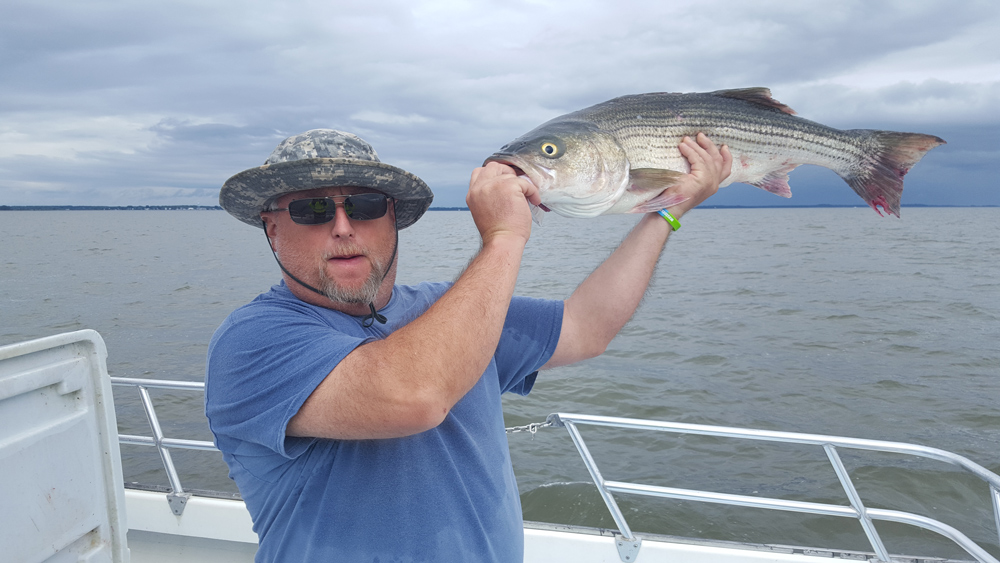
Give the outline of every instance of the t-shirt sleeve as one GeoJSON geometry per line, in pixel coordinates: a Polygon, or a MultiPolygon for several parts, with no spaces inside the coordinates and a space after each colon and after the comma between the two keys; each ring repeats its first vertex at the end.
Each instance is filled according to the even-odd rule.
{"type": "Polygon", "coordinates": [[[525,396],[531,389],[537,375],[537,370],[549,360],[554,352],[560,336],[563,312],[563,302],[559,301],[522,297],[514,297],[508,310],[503,331],[494,357],[496,362],[502,392],[514,392],[525,396]]]}
{"type": "Polygon", "coordinates": [[[312,392],[344,357],[368,339],[334,330],[320,315],[263,304],[252,304],[233,313],[217,330],[209,346],[206,386],[206,414],[218,441],[232,439],[244,455],[259,455],[265,452],[252,452],[261,446],[289,459],[297,457],[316,439],[309,438],[286,437],[285,432],[288,423],[312,392]]]}

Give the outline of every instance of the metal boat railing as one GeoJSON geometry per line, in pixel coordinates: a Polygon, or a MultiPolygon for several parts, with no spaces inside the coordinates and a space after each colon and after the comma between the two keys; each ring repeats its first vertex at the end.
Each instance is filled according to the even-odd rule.
{"type": "Polygon", "coordinates": [[[623,562],[633,561],[642,541],[633,534],[611,493],[621,493],[832,516],[847,517],[858,519],[879,561],[889,563],[891,559],[874,525],[873,520],[891,521],[915,526],[932,531],[950,539],[982,563],[997,563],[997,559],[955,528],[936,520],[911,513],[865,507],[838,453],[837,448],[865,450],[911,455],[938,460],[960,467],[985,481],[989,486],[997,534],[1000,539],[1000,476],[961,456],[939,449],[904,443],[785,432],[757,430],[577,414],[557,413],[548,416],[547,425],[566,428],[622,535],[618,539],[619,551],[623,562]],[[772,442],[814,445],[823,448],[850,502],[850,506],[835,505],[646,485],[604,480],[576,425],[587,425],[744,439],[772,442]]]}
{"type": "MultiPolygon", "coordinates": [[[[633,534],[612,494],[619,493],[831,516],[855,518],[859,521],[879,562],[889,563],[891,559],[874,525],[873,520],[893,521],[930,530],[951,540],[981,563],[1000,563],[996,558],[955,528],[934,519],[906,512],[866,507],[856,489],[838,453],[837,448],[876,451],[925,457],[955,465],[980,478],[989,485],[997,534],[1000,539],[1000,477],[968,459],[944,450],[904,443],[819,435],[654,421],[580,414],[553,413],[543,425],[566,428],[612,516],[620,532],[616,541],[621,559],[626,563],[634,561],[641,546],[641,538],[633,534]],[[730,494],[604,480],[578,429],[577,425],[587,425],[744,439],[772,442],[813,445],[823,448],[850,502],[849,506],[730,494]]],[[[119,435],[119,443],[157,447],[171,488],[167,499],[174,514],[181,516],[190,494],[184,491],[170,454],[170,449],[218,451],[213,442],[170,438],[164,436],[149,393],[150,388],[204,392],[204,383],[111,377],[112,385],[137,387],[153,436],[119,435]]]]}
{"type": "Polygon", "coordinates": [[[180,516],[191,494],[184,491],[170,453],[170,448],[211,451],[219,451],[213,442],[170,438],[164,436],[148,390],[151,388],[192,391],[204,393],[204,382],[176,381],[111,377],[111,384],[117,386],[132,386],[138,389],[141,402],[151,429],[152,436],[143,436],[119,434],[119,444],[153,446],[157,448],[171,488],[166,497],[174,514],[180,516]]]}

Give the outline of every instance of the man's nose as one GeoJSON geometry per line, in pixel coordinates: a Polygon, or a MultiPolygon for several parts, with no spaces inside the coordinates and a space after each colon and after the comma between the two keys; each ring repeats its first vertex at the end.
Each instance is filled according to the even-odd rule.
{"type": "Polygon", "coordinates": [[[347,214],[345,206],[343,201],[335,201],[335,217],[331,229],[331,233],[335,236],[353,236],[354,232],[352,222],[347,214]]]}

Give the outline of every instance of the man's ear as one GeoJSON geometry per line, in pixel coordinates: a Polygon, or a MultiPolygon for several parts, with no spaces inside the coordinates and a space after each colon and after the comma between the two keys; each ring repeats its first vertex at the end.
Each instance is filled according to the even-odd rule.
{"type": "Polygon", "coordinates": [[[272,250],[273,251],[275,250],[274,245],[274,239],[277,233],[277,224],[272,218],[265,216],[262,212],[261,219],[265,233],[272,250]]]}

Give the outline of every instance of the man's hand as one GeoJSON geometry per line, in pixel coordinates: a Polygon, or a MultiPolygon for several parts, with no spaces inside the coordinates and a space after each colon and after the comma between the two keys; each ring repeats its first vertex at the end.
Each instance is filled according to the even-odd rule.
{"type": "Polygon", "coordinates": [[[483,167],[473,170],[466,201],[485,245],[497,237],[512,235],[520,238],[526,244],[531,232],[531,216],[528,201],[537,205],[541,203],[537,188],[525,177],[518,177],[512,167],[491,161],[483,167]]]}
{"type": "Polygon", "coordinates": [[[719,148],[703,133],[698,133],[695,139],[685,136],[678,148],[690,165],[691,171],[676,184],[668,188],[667,192],[685,197],[685,201],[668,209],[672,215],[678,218],[717,192],[720,183],[731,174],[732,156],[726,144],[719,148]]]}

